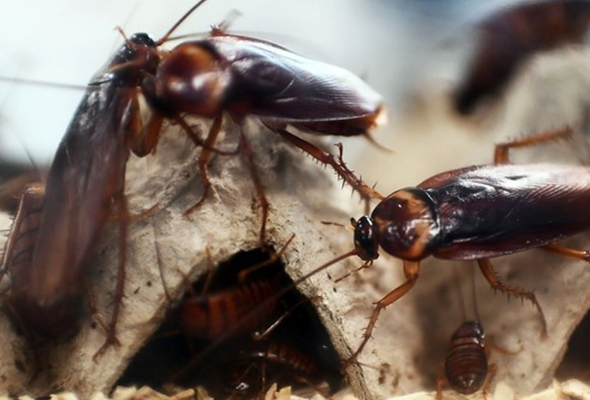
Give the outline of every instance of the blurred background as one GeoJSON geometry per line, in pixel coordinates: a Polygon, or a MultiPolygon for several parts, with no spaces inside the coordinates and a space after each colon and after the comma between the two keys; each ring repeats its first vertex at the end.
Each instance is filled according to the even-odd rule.
{"type": "MultiPolygon", "coordinates": [[[[392,124],[387,131],[376,134],[381,137],[395,135],[396,122],[406,113],[415,93],[431,85],[450,86],[456,81],[472,43],[474,24],[484,16],[510,2],[506,0],[469,1],[461,0],[302,0],[294,1],[254,0],[244,1],[212,0],[205,4],[180,27],[177,33],[206,32],[211,25],[220,23],[235,11],[242,14],[232,22],[231,30],[269,39],[310,57],[347,68],[363,78],[386,98],[392,124]]],[[[146,32],[158,39],[193,4],[194,0],[167,2],[156,0],[57,0],[50,2],[32,0],[25,2],[6,2],[0,20],[0,76],[4,77],[80,86],[80,89],[56,88],[12,82],[0,82],[0,157],[7,161],[27,161],[24,152],[25,148],[40,166],[48,163],[74,112],[83,92],[82,88],[122,42],[122,37],[113,28],[120,27],[129,35],[138,32],[146,32]]]]}

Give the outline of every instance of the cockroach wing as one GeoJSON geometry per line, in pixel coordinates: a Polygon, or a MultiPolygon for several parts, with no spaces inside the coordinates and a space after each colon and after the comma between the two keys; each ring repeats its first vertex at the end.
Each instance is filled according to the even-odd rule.
{"type": "Polygon", "coordinates": [[[349,120],[378,114],[382,106],[382,97],[358,77],[344,69],[317,61],[311,60],[275,46],[263,42],[255,41],[237,40],[234,36],[209,38],[217,52],[230,62],[230,69],[235,92],[251,99],[248,113],[258,117],[267,122],[287,123],[349,120]]]}
{"type": "Polygon", "coordinates": [[[59,330],[61,322],[69,320],[77,308],[72,306],[72,298],[81,292],[82,278],[89,255],[108,216],[113,195],[119,185],[117,179],[123,176],[126,158],[126,149],[124,145],[124,135],[120,128],[125,126],[124,109],[119,88],[106,86],[98,89],[89,89],[57,151],[48,179],[42,218],[26,282],[14,282],[15,292],[15,301],[35,330],[52,335],[54,328],[59,330]]]}
{"type": "Polygon", "coordinates": [[[493,257],[538,247],[588,229],[590,225],[590,217],[587,212],[590,201],[590,169],[584,167],[549,164],[529,164],[525,165],[495,165],[464,168],[433,177],[420,185],[432,198],[437,208],[441,229],[436,257],[455,259],[473,259],[493,257]]]}

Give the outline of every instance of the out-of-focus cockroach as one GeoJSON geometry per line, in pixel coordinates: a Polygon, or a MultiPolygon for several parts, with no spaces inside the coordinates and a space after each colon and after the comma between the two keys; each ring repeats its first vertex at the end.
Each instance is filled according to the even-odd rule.
{"type": "MultiPolygon", "coordinates": [[[[13,269],[10,257],[4,259],[4,267],[13,277],[8,299],[19,320],[33,333],[54,338],[67,336],[76,330],[81,301],[77,300],[82,294],[89,258],[96,243],[98,235],[111,212],[111,205],[116,206],[120,230],[120,255],[116,302],[108,335],[107,344],[115,340],[114,329],[123,290],[127,223],[128,213],[124,189],[125,166],[130,149],[135,150],[132,141],[138,133],[139,114],[135,89],[145,72],[155,67],[154,57],[141,46],[152,43],[148,36],[136,36],[120,49],[104,71],[99,73],[90,85],[57,151],[48,175],[44,198],[34,243],[26,242],[31,262],[13,269]]],[[[16,240],[25,237],[16,223],[9,235],[16,240]]]]}
{"type": "MultiPolygon", "coordinates": [[[[590,199],[590,167],[553,164],[508,165],[508,152],[509,148],[530,146],[572,135],[570,127],[496,145],[495,164],[466,167],[437,174],[416,186],[398,190],[386,197],[379,195],[380,202],[369,216],[363,216],[357,221],[353,219],[355,249],[319,267],[317,272],[345,258],[356,255],[369,264],[379,257],[379,246],[388,253],[403,260],[406,282],[393,290],[376,303],[360,346],[352,355],[351,361],[358,356],[370,338],[381,310],[398,300],[412,289],[419,276],[421,260],[431,256],[442,259],[457,260],[474,260],[493,289],[530,301],[538,308],[545,335],[547,328],[544,315],[534,293],[504,284],[495,271],[489,259],[535,248],[540,248],[583,261],[590,261],[589,252],[566,248],[555,244],[559,240],[590,228],[590,214],[587,209],[590,199]]],[[[357,180],[357,190],[363,191],[366,186],[350,172],[351,181],[357,180]]]]}
{"type": "Polygon", "coordinates": [[[481,100],[498,95],[505,87],[520,66],[534,53],[551,49],[563,44],[582,44],[590,24],[590,2],[583,0],[551,0],[522,4],[503,10],[481,22],[478,27],[478,37],[474,55],[463,81],[454,96],[454,109],[461,114],[470,114],[481,100]]]}

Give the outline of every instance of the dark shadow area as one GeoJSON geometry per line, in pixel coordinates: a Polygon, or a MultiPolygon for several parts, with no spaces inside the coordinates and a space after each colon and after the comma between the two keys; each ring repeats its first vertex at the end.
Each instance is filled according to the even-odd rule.
{"type": "Polygon", "coordinates": [[[294,289],[283,291],[293,283],[284,270],[284,263],[273,258],[276,254],[273,250],[255,249],[238,253],[216,267],[215,272],[196,281],[179,305],[169,311],[165,322],[135,357],[119,380],[116,385],[146,385],[164,392],[173,388],[202,386],[215,398],[248,398],[262,396],[272,384],[319,390],[326,394],[332,393],[341,387],[343,378],[339,371],[340,360],[314,307],[313,302],[294,289]],[[259,339],[254,338],[256,334],[266,331],[272,326],[272,330],[259,339]]]}
{"type": "Polygon", "coordinates": [[[574,378],[586,382],[590,381],[590,346],[588,346],[588,339],[590,336],[590,312],[582,320],[571,336],[568,344],[568,348],[561,363],[556,371],[555,375],[558,380],[565,380],[574,378]]]}

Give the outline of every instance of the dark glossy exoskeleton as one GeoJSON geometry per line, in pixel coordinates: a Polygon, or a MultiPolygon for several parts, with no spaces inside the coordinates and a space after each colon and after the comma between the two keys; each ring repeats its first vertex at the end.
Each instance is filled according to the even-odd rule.
{"type": "MultiPolygon", "coordinates": [[[[444,371],[445,379],[452,388],[458,392],[466,395],[473,394],[483,387],[486,380],[491,380],[495,372],[495,365],[488,365],[488,357],[485,340],[485,332],[481,324],[477,321],[466,321],[453,333],[444,364],[444,371]]],[[[437,382],[437,398],[442,400],[442,381],[437,382]]]]}
{"type": "MultiPolygon", "coordinates": [[[[271,42],[249,37],[228,34],[215,28],[206,39],[182,43],[168,52],[160,52],[162,60],[155,76],[146,76],[142,84],[142,91],[154,111],[153,124],[161,124],[162,118],[167,118],[185,127],[184,116],[194,116],[214,120],[205,142],[208,146],[201,152],[199,162],[204,191],[200,201],[186,213],[193,211],[206,197],[210,186],[206,169],[221,127],[223,115],[227,114],[240,128],[247,117],[256,118],[265,126],[322,163],[330,165],[344,180],[349,177],[331,155],[289,132],[288,127],[315,134],[349,136],[364,135],[370,138],[369,131],[384,120],[382,97],[355,75],[341,68],[303,57],[271,42]]],[[[240,133],[240,151],[246,158],[262,207],[261,244],[263,239],[268,209],[268,203],[258,176],[253,150],[244,135],[240,133]]],[[[159,129],[152,129],[156,136],[159,129]]]]}
{"type": "Polygon", "coordinates": [[[522,4],[503,10],[478,24],[478,37],[473,58],[463,81],[455,94],[454,109],[461,114],[470,114],[481,100],[498,95],[502,91],[521,65],[535,53],[552,49],[565,44],[582,44],[590,25],[590,3],[586,0],[551,0],[539,2],[522,4]]]}
{"type": "MultiPolygon", "coordinates": [[[[138,141],[140,116],[135,90],[146,71],[154,71],[158,61],[153,52],[145,50],[155,45],[146,35],[136,35],[116,54],[106,68],[93,79],[57,151],[48,175],[45,193],[37,208],[41,208],[34,244],[18,224],[13,225],[9,242],[25,240],[26,245],[20,243],[14,244],[27,252],[27,263],[12,260],[14,252],[7,251],[2,266],[11,274],[12,280],[9,296],[11,307],[18,315],[18,320],[30,332],[53,338],[68,336],[76,329],[76,320],[79,312],[89,258],[94,248],[98,236],[114,205],[119,216],[120,238],[119,282],[116,289],[118,298],[112,320],[116,321],[119,301],[122,295],[124,275],[125,247],[128,213],[124,189],[125,167],[130,148],[134,151],[134,141],[138,141]]],[[[114,321],[109,333],[109,341],[114,340],[114,321]]],[[[20,208],[28,208],[23,195],[20,208]]]]}
{"type": "MultiPolygon", "coordinates": [[[[568,128],[535,135],[524,139],[497,145],[494,164],[467,167],[437,174],[416,186],[396,191],[381,200],[370,215],[353,222],[355,250],[319,268],[323,269],[338,260],[356,254],[368,264],[378,258],[380,246],[385,252],[403,260],[406,281],[377,302],[361,344],[352,358],[358,356],[369,339],[382,309],[395,302],[412,289],[418,279],[421,260],[431,256],[442,259],[457,260],[474,260],[493,289],[534,302],[541,316],[545,334],[546,323],[540,306],[534,294],[504,284],[496,274],[489,259],[535,248],[540,248],[580,260],[589,261],[589,252],[560,247],[553,243],[590,228],[590,214],[587,209],[590,202],[590,167],[550,164],[507,165],[509,148],[527,146],[572,135],[572,131],[568,128]]],[[[364,190],[359,180],[358,190],[364,190]]]]}

